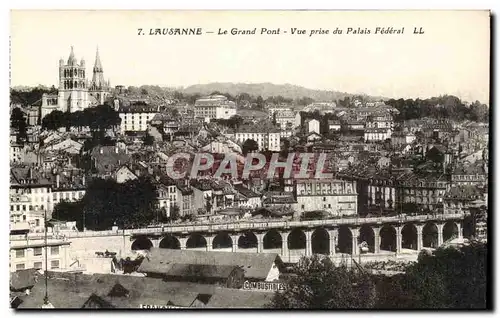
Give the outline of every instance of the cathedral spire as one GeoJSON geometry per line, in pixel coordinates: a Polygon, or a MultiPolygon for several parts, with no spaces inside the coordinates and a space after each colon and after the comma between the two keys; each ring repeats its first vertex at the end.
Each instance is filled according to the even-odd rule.
{"type": "Polygon", "coordinates": [[[68,60],[68,65],[72,65],[76,64],[77,61],[76,60],[74,53],[73,46],[71,46],[71,49],[70,54],[68,60]]]}
{"type": "Polygon", "coordinates": [[[100,59],[98,46],[96,50],[96,55],[94,67],[94,72],[102,72],[102,65],[100,59]]]}

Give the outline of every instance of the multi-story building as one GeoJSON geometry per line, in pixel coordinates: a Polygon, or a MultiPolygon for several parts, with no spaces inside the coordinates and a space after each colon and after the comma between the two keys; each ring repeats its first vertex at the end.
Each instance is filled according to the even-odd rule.
{"type": "Polygon", "coordinates": [[[431,173],[423,175],[418,175],[412,172],[408,172],[399,176],[397,182],[398,190],[396,194],[396,202],[401,204],[408,203],[414,203],[422,209],[428,209],[432,211],[440,211],[443,206],[443,199],[446,191],[449,187],[449,181],[446,175],[444,174],[431,173]]]}
{"type": "Polygon", "coordinates": [[[236,114],[236,105],[233,101],[229,101],[226,96],[218,95],[213,95],[205,97],[196,100],[194,107],[195,118],[208,119],[210,120],[215,119],[228,119],[236,114]]]}
{"type": "Polygon", "coordinates": [[[463,164],[460,164],[453,169],[451,176],[451,180],[452,184],[457,185],[478,185],[483,186],[488,184],[488,176],[487,161],[481,160],[471,164],[467,163],[463,164]]]}
{"type": "Polygon", "coordinates": [[[39,171],[29,167],[12,167],[10,177],[10,207],[13,217],[15,214],[14,222],[26,222],[31,218],[31,214],[37,211],[47,211],[50,218],[53,207],[52,200],[52,183],[39,171]]]}
{"type": "Polygon", "coordinates": [[[367,119],[365,127],[367,128],[388,129],[393,129],[394,127],[394,123],[392,115],[388,113],[376,113],[378,114],[373,114],[367,117],[367,119]]]}
{"type": "Polygon", "coordinates": [[[323,179],[298,179],[296,183],[296,198],[297,202],[294,206],[295,210],[301,213],[309,211],[316,211],[320,210],[329,212],[331,216],[353,215],[357,214],[357,195],[355,183],[341,180],[323,179]]]}
{"type": "Polygon", "coordinates": [[[48,239],[46,245],[43,238],[26,240],[12,235],[10,241],[10,247],[9,258],[10,272],[32,268],[45,270],[45,249],[47,249],[47,264],[49,270],[63,270],[68,268],[70,264],[69,250],[70,242],[66,240],[52,238],[48,239]]]}
{"type": "Polygon", "coordinates": [[[283,130],[294,128],[295,122],[295,112],[291,111],[292,110],[289,110],[285,111],[279,111],[275,113],[274,117],[276,121],[276,124],[283,130]]]}
{"type": "Polygon", "coordinates": [[[364,131],[364,138],[366,142],[380,141],[384,141],[390,138],[391,138],[392,132],[391,128],[366,128],[364,131]]]}
{"type": "Polygon", "coordinates": [[[20,163],[24,162],[25,149],[24,145],[12,142],[10,144],[10,162],[13,163],[20,163]]]}
{"type": "Polygon", "coordinates": [[[148,123],[152,120],[159,111],[158,106],[149,105],[145,103],[136,103],[129,106],[119,106],[119,117],[121,118],[120,129],[120,133],[133,132],[143,132],[147,131],[148,127],[148,123]]]}
{"type": "Polygon", "coordinates": [[[52,178],[55,182],[52,185],[52,197],[53,195],[52,203],[54,207],[59,203],[64,201],[67,202],[75,202],[80,200],[84,197],[86,188],[86,183],[84,175],[62,172],[64,173],[58,173],[52,178]]]}
{"type": "Polygon", "coordinates": [[[416,139],[415,133],[398,131],[392,133],[390,139],[391,137],[391,145],[394,146],[400,146],[410,144],[416,139]]]}
{"type": "Polygon", "coordinates": [[[238,144],[243,144],[247,139],[251,139],[257,142],[260,151],[261,150],[279,151],[280,147],[281,137],[280,130],[267,122],[263,122],[252,125],[246,125],[239,127],[238,132],[225,134],[229,137],[233,137],[238,144]]]}

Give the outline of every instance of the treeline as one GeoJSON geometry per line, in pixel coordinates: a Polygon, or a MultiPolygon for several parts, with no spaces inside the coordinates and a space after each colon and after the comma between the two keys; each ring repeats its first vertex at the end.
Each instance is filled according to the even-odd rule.
{"type": "Polygon", "coordinates": [[[21,89],[15,89],[17,88],[10,89],[10,100],[11,104],[19,104],[23,106],[31,105],[42,98],[43,93],[52,94],[57,94],[57,90],[54,85],[50,88],[42,86],[38,86],[40,87],[21,89]]]}
{"type": "Polygon", "coordinates": [[[396,108],[401,113],[394,118],[397,120],[405,120],[416,119],[424,117],[441,118],[446,118],[459,121],[466,120],[485,122],[489,121],[489,110],[488,106],[477,101],[471,104],[468,108],[458,97],[450,95],[445,95],[438,97],[434,97],[427,99],[391,99],[385,102],[386,104],[396,108]]]}
{"type": "Polygon", "coordinates": [[[93,131],[101,131],[121,124],[121,120],[117,112],[111,107],[107,105],[99,105],[99,106],[87,108],[82,111],[71,112],[54,111],[45,116],[42,121],[42,128],[49,130],[56,130],[63,127],[67,128],[72,127],[82,128],[83,127],[88,127],[93,131]]]}
{"type": "MultiPolygon", "coordinates": [[[[265,99],[261,95],[255,96],[251,95],[247,93],[243,93],[236,95],[232,95],[228,93],[224,93],[219,91],[213,91],[210,95],[221,95],[227,97],[229,101],[234,101],[238,106],[242,107],[246,107],[260,110],[265,109],[265,106],[270,104],[277,105],[285,104],[306,106],[314,102],[315,100],[311,98],[307,97],[303,97],[295,99],[289,98],[284,97],[280,95],[276,96],[271,96],[265,99]]],[[[190,104],[194,104],[197,99],[204,96],[198,93],[192,94],[187,94],[176,91],[173,94],[173,98],[178,100],[187,102],[190,104]]]]}
{"type": "Polygon", "coordinates": [[[398,274],[393,276],[373,275],[358,269],[350,269],[345,266],[335,266],[329,258],[315,255],[309,258],[304,258],[293,268],[292,273],[285,281],[287,287],[284,292],[277,292],[270,304],[270,308],[289,309],[295,308],[314,309],[467,309],[488,309],[488,286],[489,278],[487,274],[488,258],[487,246],[483,243],[471,242],[471,244],[458,248],[448,248],[435,250],[434,255],[422,250],[417,262],[408,266],[403,274],[398,274]]]}
{"type": "Polygon", "coordinates": [[[76,221],[78,229],[83,229],[84,221],[86,229],[93,230],[108,230],[114,225],[124,228],[137,228],[146,226],[152,222],[157,216],[158,211],[155,206],[157,197],[156,186],[149,178],[141,177],[121,184],[111,179],[95,179],[90,182],[86,190],[85,196],[79,201],[75,202],[62,202],[56,205],[52,214],[53,218],[63,221],[76,221]]]}

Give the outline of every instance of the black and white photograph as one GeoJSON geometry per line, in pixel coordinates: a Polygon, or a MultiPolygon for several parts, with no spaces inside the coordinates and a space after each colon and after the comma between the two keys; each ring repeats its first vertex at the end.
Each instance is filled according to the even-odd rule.
{"type": "Polygon", "coordinates": [[[11,309],[90,309],[183,310],[201,309],[332,310],[407,310],[492,309],[488,217],[491,167],[490,158],[491,11],[487,10],[395,11],[274,10],[233,11],[213,10],[18,10],[10,11],[9,140],[9,283],[11,309]]]}

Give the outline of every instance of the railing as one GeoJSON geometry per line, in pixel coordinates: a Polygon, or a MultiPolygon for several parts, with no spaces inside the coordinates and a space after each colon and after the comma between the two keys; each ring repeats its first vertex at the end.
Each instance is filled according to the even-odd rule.
{"type": "MultiPolygon", "coordinates": [[[[465,216],[462,212],[458,214],[424,215],[410,216],[372,217],[367,218],[353,217],[337,219],[297,221],[255,220],[250,221],[248,220],[230,221],[223,223],[197,224],[171,224],[152,228],[148,228],[117,230],[91,231],[79,232],[53,233],[47,235],[52,238],[64,238],[62,239],[123,235],[127,236],[134,235],[162,233],[183,233],[232,231],[258,229],[287,228],[302,227],[313,227],[349,225],[396,223],[418,222],[429,221],[441,221],[461,219],[465,216]]],[[[32,234],[11,236],[11,240],[43,239],[45,234],[39,233],[34,233],[32,234]]]]}

